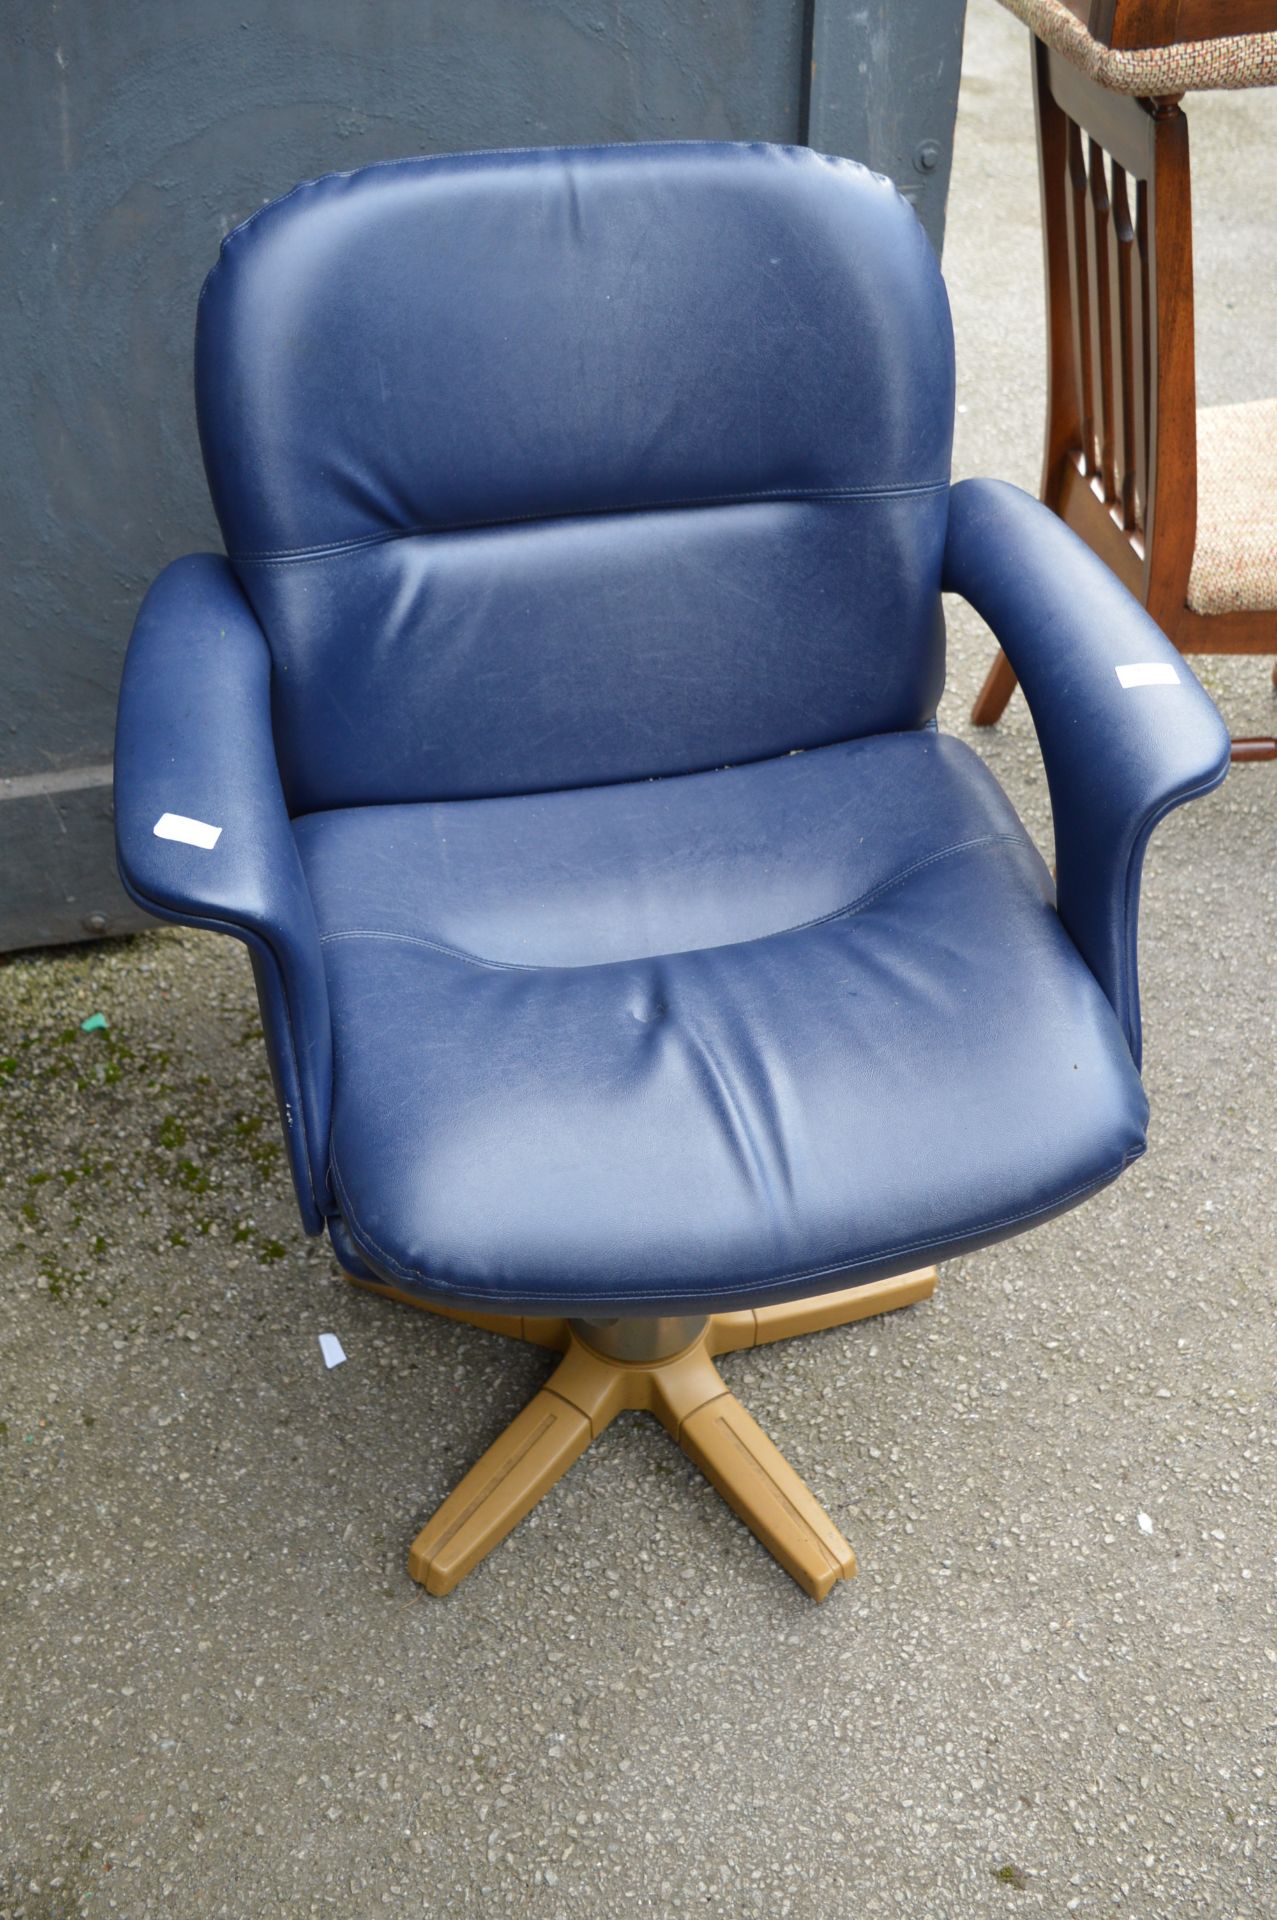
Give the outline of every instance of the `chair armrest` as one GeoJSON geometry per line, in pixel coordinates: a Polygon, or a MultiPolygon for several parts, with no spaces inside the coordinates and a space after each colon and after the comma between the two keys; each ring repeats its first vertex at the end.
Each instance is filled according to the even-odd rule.
{"type": "Polygon", "coordinates": [[[1229,736],[1214,706],[1179,653],[1107,566],[1054,513],[1020,490],[1001,482],[969,479],[952,488],[942,585],[966,598],[989,624],[1021,682],[1036,727],[1053,809],[1059,916],[1119,1015],[1137,1066],[1141,1057],[1137,956],[1139,885],[1145,848],[1154,828],[1171,809],[1218,786],[1228,770],[1229,736]]]}
{"type": "Polygon", "coordinates": [[[270,1058],[303,1224],[318,1234],[328,1207],[326,1169],[330,1124],[332,1057],[331,1022],[318,931],[278,774],[271,722],[271,658],[266,641],[228,562],[216,555],[179,559],[158,578],[141,606],[128,651],[120,693],[115,744],[116,853],[122,882],[140,906],[164,919],[230,933],[250,946],[270,1058]]]}

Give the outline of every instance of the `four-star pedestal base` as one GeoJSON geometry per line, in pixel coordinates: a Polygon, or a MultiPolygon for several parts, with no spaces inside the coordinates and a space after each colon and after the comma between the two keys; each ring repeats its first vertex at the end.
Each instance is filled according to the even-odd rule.
{"type": "Polygon", "coordinates": [[[445,1595],[512,1530],[617,1414],[627,1409],[651,1412],[768,1550],[811,1597],[822,1601],[836,1582],[856,1574],[855,1554],[805,1485],[723,1381],[713,1361],[719,1355],[838,1326],[910,1305],[933,1294],[937,1274],[932,1268],[790,1304],[696,1318],[626,1319],[606,1322],[485,1315],[431,1305],[397,1289],[353,1281],[367,1290],[562,1354],[548,1381],[445,1500],[411,1546],[408,1572],[432,1594],[445,1595]]]}

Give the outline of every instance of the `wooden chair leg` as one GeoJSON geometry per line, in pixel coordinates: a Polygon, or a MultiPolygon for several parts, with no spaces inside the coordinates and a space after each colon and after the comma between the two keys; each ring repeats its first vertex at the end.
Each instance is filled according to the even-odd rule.
{"type": "Polygon", "coordinates": [[[444,1596],[515,1527],[588,1447],[593,1436],[590,1420],[551,1390],[543,1388],[473,1466],[424,1527],[410,1547],[409,1574],[432,1594],[444,1596]]]}
{"type": "Polygon", "coordinates": [[[837,1581],[855,1577],[857,1566],[853,1550],[794,1469],[736,1397],[726,1390],[680,1423],[677,1442],[739,1518],[804,1591],[814,1600],[823,1601],[837,1581]]]}
{"type": "Polygon", "coordinates": [[[1017,676],[1005,653],[999,650],[972,709],[972,722],[977,726],[991,726],[1000,719],[1017,684],[1017,676]]]}

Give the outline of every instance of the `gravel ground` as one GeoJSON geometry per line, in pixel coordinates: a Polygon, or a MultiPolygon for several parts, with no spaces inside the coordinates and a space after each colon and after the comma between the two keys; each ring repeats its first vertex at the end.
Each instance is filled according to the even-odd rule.
{"type": "MultiPolygon", "coordinates": [[[[819,1609],[804,1601],[650,1421],[625,1417],[494,1557],[445,1603],[426,1598],[403,1571],[411,1531],[543,1377],[535,1353],[352,1292],[293,1217],[246,961],[232,942],[174,931],[0,965],[0,1517],[0,1916],[459,1914],[981,1918],[986,1915],[1272,1916],[1277,1621],[1274,1610],[1274,945],[1276,774],[1259,766],[1161,830],[1148,866],[1143,938],[1152,1151],[1113,1191],[1035,1234],[944,1268],[935,1301],[888,1320],[726,1361],[725,1373],[857,1544],[862,1576],[819,1609]],[[315,1336],[335,1330],[351,1358],[325,1373],[315,1336]]],[[[972,0],[947,253],[961,362],[958,467],[1035,483],[1042,377],[1036,191],[1023,36],[990,0],[972,0]]],[[[1195,103],[1202,395],[1224,401],[1265,391],[1276,277],[1270,201],[1277,95],[1195,103]]],[[[1028,716],[1019,698],[982,750],[1046,845],[1050,824],[1028,716]]],[[[1220,662],[1207,672],[1236,732],[1274,728],[1266,663],[1220,662]]],[[[956,608],[946,724],[959,732],[990,651],[980,622],[956,608]]]]}

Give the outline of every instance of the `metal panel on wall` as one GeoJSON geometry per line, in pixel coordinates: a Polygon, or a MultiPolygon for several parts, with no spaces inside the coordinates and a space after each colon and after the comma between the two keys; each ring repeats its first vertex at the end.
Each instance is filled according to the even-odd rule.
{"type": "MultiPolygon", "coordinates": [[[[803,0],[519,0],[137,0],[10,0],[0,48],[0,121],[7,257],[0,340],[6,374],[0,395],[0,949],[81,939],[143,923],[113,876],[107,777],[119,667],[137,605],[151,578],[176,554],[221,545],[202,479],[191,391],[191,345],[198,288],[229,228],[301,179],[398,155],[500,146],[665,138],[803,140],[810,108],[814,143],[892,170],[883,128],[848,105],[881,84],[878,62],[899,57],[899,14],[953,19],[959,46],[963,0],[878,0],[871,6],[803,0]],[[831,88],[849,48],[857,70],[831,88]],[[809,91],[808,56],[814,40],[819,58],[809,91]]],[[[948,163],[949,122],[926,120],[948,163]]],[[[923,218],[943,218],[943,179],[923,218]]],[[[908,103],[903,93],[890,133],[892,153],[908,103]]]]}
{"type": "Polygon", "coordinates": [[[914,206],[938,253],[942,246],[962,50],[966,0],[815,0],[812,8],[810,97],[803,139],[817,150],[861,158],[892,179],[914,206]]]}

